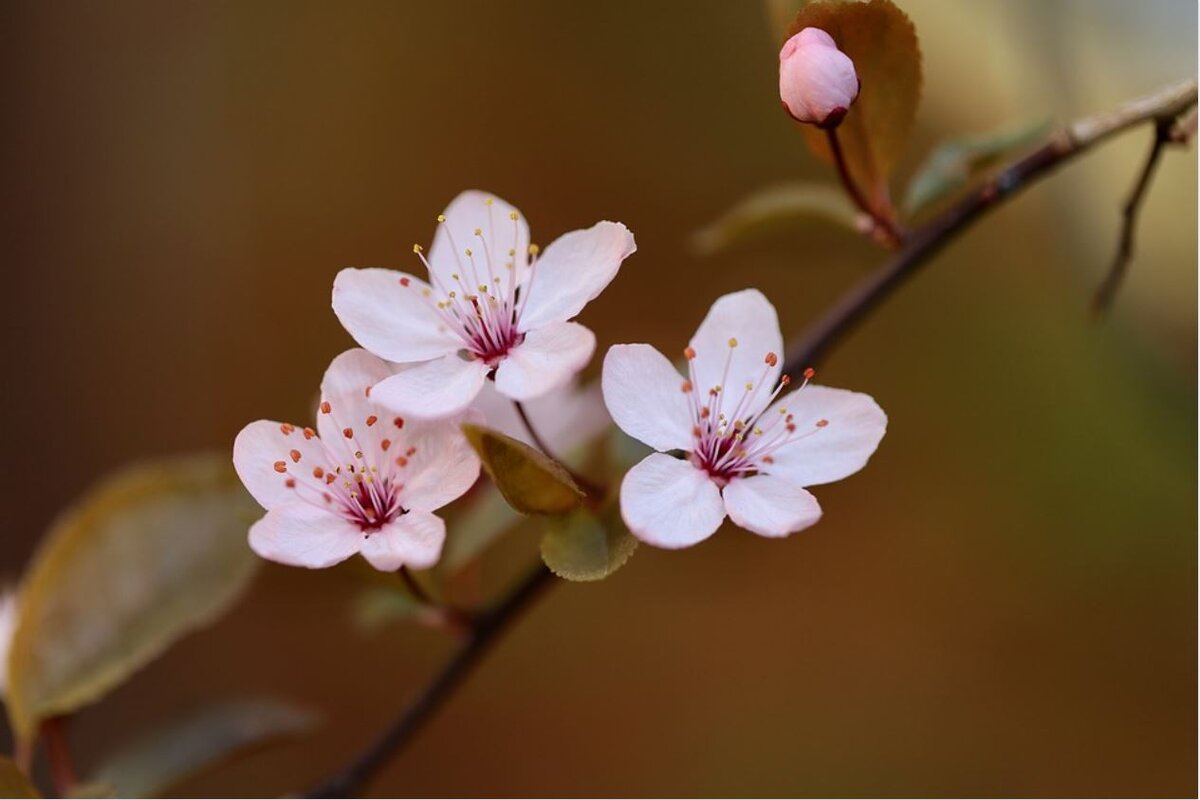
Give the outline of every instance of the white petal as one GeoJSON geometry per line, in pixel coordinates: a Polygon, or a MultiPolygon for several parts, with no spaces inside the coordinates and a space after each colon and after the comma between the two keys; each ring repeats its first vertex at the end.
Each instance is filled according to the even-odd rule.
{"type": "Polygon", "coordinates": [[[637,251],[633,236],[623,224],[603,221],[586,230],[578,230],[563,235],[548,246],[537,260],[531,280],[525,287],[528,299],[518,322],[520,331],[532,330],[547,324],[572,319],[614,279],[623,260],[637,251]]]}
{"type": "Polygon", "coordinates": [[[515,260],[515,270],[522,274],[528,258],[529,230],[523,216],[511,205],[494,195],[475,190],[467,190],[458,195],[443,212],[446,221],[438,225],[428,256],[429,264],[436,275],[435,284],[443,293],[457,288],[453,275],[458,273],[463,283],[471,286],[487,282],[488,258],[492,259],[492,272],[503,280],[507,270],[504,264],[515,260]],[[465,255],[467,248],[474,252],[474,267],[465,255]],[[510,218],[514,212],[519,217],[515,222],[510,218]],[[508,256],[510,250],[515,251],[515,256],[508,256]],[[483,238],[474,233],[478,228],[483,238]]]}
{"type": "Polygon", "coordinates": [[[565,384],[588,363],[595,348],[595,335],[588,329],[574,322],[555,322],[527,333],[523,342],[509,352],[496,369],[495,386],[503,394],[518,401],[532,399],[565,384]]]}
{"type": "Polygon", "coordinates": [[[775,309],[758,290],[749,289],[723,296],[714,303],[689,344],[696,354],[693,364],[701,397],[715,386],[721,385],[720,411],[731,416],[745,394],[747,382],[755,387],[751,401],[743,406],[744,412],[738,412],[741,419],[765,408],[780,374],[783,349],[782,337],[775,309]],[[766,363],[767,355],[774,353],[777,364],[772,367],[766,363]],[[730,340],[736,340],[736,347],[730,348],[730,340]]]}
{"type": "Polygon", "coordinates": [[[766,413],[763,424],[779,413],[777,409],[786,408],[796,426],[796,432],[788,443],[771,453],[772,463],[760,464],[760,471],[780,476],[797,485],[812,486],[839,480],[860,470],[876,449],[886,431],[887,417],[871,396],[861,393],[811,384],[779,399],[766,413]],[[817,427],[821,420],[828,422],[823,426],[817,427]]]}
{"type": "Polygon", "coordinates": [[[605,357],[602,374],[602,385],[605,403],[616,424],[629,435],[661,451],[691,448],[693,421],[687,394],[682,391],[684,379],[660,352],[645,343],[612,346],[605,357]]]}
{"type": "Polygon", "coordinates": [[[429,360],[446,354],[461,346],[459,337],[445,327],[428,298],[422,294],[430,289],[424,281],[404,273],[379,268],[359,269],[347,268],[338,273],[334,283],[332,301],[334,311],[344,327],[358,343],[378,356],[400,363],[429,360]]]}
{"type": "Polygon", "coordinates": [[[405,509],[432,512],[465,494],[477,480],[480,470],[480,460],[463,435],[461,428],[463,422],[483,422],[480,414],[469,411],[465,414],[438,421],[413,421],[404,425],[402,441],[408,462],[396,472],[403,485],[400,495],[401,504],[405,509]]]}
{"type": "MultiPolygon", "coordinates": [[[[565,456],[596,437],[612,423],[604,405],[599,380],[582,386],[578,381],[572,381],[526,403],[526,409],[540,437],[556,455],[565,456]]],[[[527,429],[515,410],[512,400],[498,392],[493,385],[485,383],[473,407],[480,411],[488,427],[535,447],[527,429]]]]}
{"type": "MultiPolygon", "coordinates": [[[[398,370],[395,366],[360,348],[354,348],[336,356],[325,372],[321,385],[321,404],[317,416],[317,429],[323,441],[330,446],[335,446],[344,439],[343,430],[350,427],[358,438],[363,438],[360,444],[374,443],[375,439],[367,429],[366,420],[372,416],[379,416],[382,412],[378,404],[370,397],[374,385],[392,376],[398,370]]],[[[348,447],[351,452],[357,449],[356,445],[348,447]]]]}
{"type": "Polygon", "coordinates": [[[782,537],[813,525],[818,521],[822,513],[816,498],[804,489],[781,478],[769,475],[757,475],[752,477],[734,479],[724,489],[723,494],[725,507],[734,523],[747,530],[767,537],[782,537]]]}
{"type": "Polygon", "coordinates": [[[233,461],[237,474],[251,495],[267,510],[295,501],[295,492],[286,486],[286,481],[295,473],[306,474],[315,466],[326,467],[328,459],[319,439],[306,434],[304,429],[276,421],[260,420],[245,426],[235,439],[233,450],[233,461]]]}
{"type": "Polygon", "coordinates": [[[461,412],[468,407],[478,393],[485,379],[488,369],[481,361],[461,359],[456,353],[410,367],[372,387],[371,399],[398,414],[427,419],[448,417],[461,412]]]}
{"type": "Polygon", "coordinates": [[[656,453],[647,457],[626,474],[620,489],[620,500],[623,519],[631,532],[640,540],[657,547],[676,549],[693,545],[711,536],[720,526],[725,516],[725,509],[718,489],[708,475],[687,461],[656,453]]]}
{"type": "Polygon", "coordinates": [[[415,569],[426,569],[436,564],[440,556],[445,538],[445,523],[439,517],[423,512],[411,511],[366,537],[361,549],[363,556],[378,570],[393,571],[405,566],[415,569]]]}
{"type": "Polygon", "coordinates": [[[311,568],[322,568],[334,565],[359,552],[363,537],[358,526],[314,505],[299,501],[270,510],[265,517],[251,527],[249,535],[250,546],[258,555],[266,559],[287,565],[311,568]]]}

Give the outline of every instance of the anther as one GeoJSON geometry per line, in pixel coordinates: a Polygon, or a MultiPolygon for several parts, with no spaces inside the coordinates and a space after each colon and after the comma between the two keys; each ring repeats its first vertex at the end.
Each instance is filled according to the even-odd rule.
{"type": "Polygon", "coordinates": [[[290,489],[295,488],[296,484],[295,480],[289,477],[285,482],[285,486],[290,489]]]}
{"type": "Polygon", "coordinates": [[[684,354],[686,359],[691,360],[696,357],[696,353],[694,349],[690,346],[684,349],[684,354]]]}
{"type": "Polygon", "coordinates": [[[444,223],[446,222],[446,218],[444,214],[439,214],[435,220],[439,223],[444,223]]]}
{"type": "Polygon", "coordinates": [[[536,244],[530,244],[528,247],[529,254],[533,255],[537,255],[540,251],[540,247],[536,244]]]}
{"type": "Polygon", "coordinates": [[[304,438],[307,440],[310,440],[316,436],[315,432],[311,427],[306,427],[303,431],[304,438]]]}
{"type": "Polygon", "coordinates": [[[386,452],[390,448],[391,444],[391,440],[387,439],[383,439],[380,444],[382,450],[386,452]]]}
{"type": "Polygon", "coordinates": [[[821,419],[816,422],[816,428],[822,428],[826,427],[830,422],[826,419],[821,419]]]}
{"type": "Polygon", "coordinates": [[[276,461],[273,465],[274,470],[279,473],[286,473],[287,469],[286,462],[284,461],[276,461]]]}
{"type": "Polygon", "coordinates": [[[405,423],[403,417],[395,417],[393,421],[396,428],[402,429],[405,423]]]}
{"type": "Polygon", "coordinates": [[[803,373],[803,377],[807,380],[811,380],[815,375],[815,370],[810,367],[805,369],[803,373]]]}
{"type": "Polygon", "coordinates": [[[414,254],[419,254],[424,250],[420,244],[413,243],[412,249],[414,254]]]}
{"type": "Polygon", "coordinates": [[[681,391],[684,393],[690,393],[694,390],[691,381],[684,380],[681,386],[681,391]]]}
{"type": "Polygon", "coordinates": [[[773,352],[769,352],[766,356],[764,360],[767,365],[773,367],[777,365],[778,361],[778,356],[773,352]]]}
{"type": "Polygon", "coordinates": [[[481,237],[482,236],[482,232],[481,228],[475,228],[473,232],[474,235],[477,236],[481,237]]]}
{"type": "Polygon", "coordinates": [[[407,277],[401,277],[399,280],[400,285],[404,287],[408,287],[412,281],[407,277]]]}
{"type": "Polygon", "coordinates": [[[283,423],[280,425],[280,429],[284,436],[289,435],[295,430],[293,425],[287,423],[283,423]]]}
{"type": "Polygon", "coordinates": [[[301,459],[301,454],[299,450],[292,449],[289,454],[291,458],[294,463],[298,463],[301,459]]]}
{"type": "Polygon", "coordinates": [[[780,381],[781,386],[786,386],[790,384],[791,380],[789,376],[785,374],[781,376],[780,381]]]}
{"type": "Polygon", "coordinates": [[[731,337],[728,341],[728,346],[731,348],[735,348],[738,346],[738,342],[736,338],[731,337]]]}
{"type": "Polygon", "coordinates": [[[343,429],[343,433],[344,437],[348,439],[353,438],[354,433],[352,428],[348,427],[343,429]]]}
{"type": "Polygon", "coordinates": [[[314,468],[312,473],[314,478],[318,479],[318,480],[323,478],[325,473],[323,469],[319,466],[314,468]]]}
{"type": "Polygon", "coordinates": [[[321,412],[325,414],[331,414],[331,404],[327,401],[321,402],[320,408],[321,412]]]}
{"type": "Polygon", "coordinates": [[[515,221],[519,220],[519,214],[515,211],[511,211],[509,215],[510,220],[515,221]]]}
{"type": "Polygon", "coordinates": [[[366,424],[368,427],[373,426],[377,422],[377,418],[374,414],[366,418],[366,424]]]}

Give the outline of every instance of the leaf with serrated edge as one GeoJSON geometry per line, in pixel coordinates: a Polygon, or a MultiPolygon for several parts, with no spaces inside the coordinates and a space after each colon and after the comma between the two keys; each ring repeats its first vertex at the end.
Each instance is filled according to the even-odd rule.
{"type": "Polygon", "coordinates": [[[509,504],[516,510],[525,514],[564,514],[576,508],[586,496],[578,487],[564,468],[542,453],[517,440],[481,426],[466,424],[462,426],[468,441],[480,457],[486,471],[509,504]]]}
{"type": "Polygon", "coordinates": [[[974,177],[996,165],[1003,159],[1029,146],[1043,137],[1051,127],[1046,120],[1038,123],[994,133],[966,137],[944,142],[935,147],[909,183],[905,201],[905,210],[911,215],[930,207],[945,199],[967,186],[974,177]]]}
{"type": "Polygon", "coordinates": [[[541,543],[541,552],[545,565],[558,576],[570,581],[596,581],[610,576],[626,562],[639,542],[628,532],[616,513],[606,513],[600,519],[583,511],[563,520],[557,520],[548,526],[541,543]]]}
{"type": "MultiPolygon", "coordinates": [[[[891,209],[887,181],[894,165],[906,145],[914,123],[922,81],[920,52],[915,29],[906,15],[889,0],[870,0],[866,2],[842,2],[824,0],[807,4],[798,14],[789,31],[790,36],[809,26],[823,29],[852,60],[861,83],[859,96],[837,130],[849,171],[864,194],[881,212],[891,209]]],[[[810,125],[801,125],[807,144],[821,158],[833,162],[826,132],[810,125]]]]}
{"type": "Polygon", "coordinates": [[[164,795],[165,791],[186,778],[213,766],[250,748],[263,746],[271,742],[300,735],[315,727],[316,717],[310,712],[280,701],[263,699],[222,701],[177,720],[150,735],[131,744],[106,761],[97,771],[94,783],[112,785],[122,797],[151,797],[164,795]]]}
{"type": "Polygon", "coordinates": [[[854,230],[859,213],[841,188],[829,184],[791,183],[763,188],[738,203],[717,220],[695,234],[692,240],[696,250],[706,255],[715,253],[737,242],[750,238],[757,233],[806,218],[818,218],[834,222],[854,230]]]}
{"type": "Polygon", "coordinates": [[[239,597],[259,563],[245,542],[249,525],[260,512],[240,484],[226,455],[203,455],[166,460],[129,467],[102,482],[56,522],[35,557],[22,588],[17,625],[9,655],[8,711],[18,737],[29,740],[41,719],[72,711],[102,696],[187,633],[217,618],[239,597]]]}

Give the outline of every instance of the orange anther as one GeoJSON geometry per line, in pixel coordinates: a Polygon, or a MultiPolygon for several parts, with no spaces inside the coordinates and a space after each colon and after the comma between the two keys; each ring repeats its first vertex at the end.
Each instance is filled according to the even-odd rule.
{"type": "Polygon", "coordinates": [[[366,423],[368,427],[373,426],[377,422],[377,418],[375,415],[367,416],[366,423]]]}
{"type": "Polygon", "coordinates": [[[293,425],[287,423],[283,423],[279,426],[281,431],[285,436],[291,434],[295,429],[293,425]]]}
{"type": "Polygon", "coordinates": [[[821,419],[816,422],[816,427],[821,428],[826,427],[830,422],[826,419],[821,419]]]}
{"type": "Polygon", "coordinates": [[[314,478],[318,479],[322,479],[324,476],[324,470],[319,466],[314,468],[312,473],[314,478]]]}
{"type": "Polygon", "coordinates": [[[403,417],[395,417],[393,421],[396,428],[403,428],[405,423],[403,417]]]}
{"type": "Polygon", "coordinates": [[[684,349],[685,358],[691,360],[696,357],[696,353],[694,349],[690,346],[684,349]]]}
{"type": "Polygon", "coordinates": [[[789,385],[791,381],[790,376],[785,374],[780,377],[780,383],[783,387],[789,385]]]}
{"type": "Polygon", "coordinates": [[[331,404],[327,401],[323,401],[320,406],[321,413],[327,414],[331,413],[331,404]]]}
{"type": "Polygon", "coordinates": [[[353,438],[354,434],[352,428],[348,427],[343,429],[343,433],[344,437],[348,439],[353,438]]]}
{"type": "Polygon", "coordinates": [[[315,431],[311,428],[307,427],[303,429],[303,434],[306,440],[310,440],[316,436],[315,431]]]}
{"type": "Polygon", "coordinates": [[[805,369],[803,373],[803,377],[807,380],[811,380],[815,375],[815,370],[811,367],[805,369]]]}
{"type": "Polygon", "coordinates": [[[282,461],[276,461],[273,465],[274,470],[279,473],[285,473],[287,470],[286,462],[282,461]]]}
{"type": "Polygon", "coordinates": [[[391,447],[391,440],[387,439],[381,440],[381,450],[386,451],[391,447]]]}
{"type": "Polygon", "coordinates": [[[691,382],[684,380],[681,386],[681,391],[685,393],[691,393],[693,390],[693,386],[691,382]]]}
{"type": "Polygon", "coordinates": [[[406,287],[410,285],[410,279],[407,277],[402,277],[398,280],[402,286],[406,287]]]}
{"type": "Polygon", "coordinates": [[[298,463],[301,459],[301,455],[300,451],[294,449],[289,452],[289,454],[293,462],[297,462],[298,463]]]}
{"type": "Polygon", "coordinates": [[[766,356],[764,360],[767,365],[772,367],[777,365],[778,361],[778,356],[773,352],[769,352],[766,356]]]}

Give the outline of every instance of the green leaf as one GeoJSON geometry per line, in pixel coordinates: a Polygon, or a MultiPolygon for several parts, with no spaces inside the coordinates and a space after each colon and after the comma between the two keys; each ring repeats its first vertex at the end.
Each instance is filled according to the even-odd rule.
{"type": "Polygon", "coordinates": [[[542,558],[547,567],[561,578],[573,581],[595,581],[608,577],[623,565],[637,547],[638,542],[625,528],[614,509],[598,517],[585,512],[579,512],[567,518],[555,521],[549,525],[541,543],[542,558]]]}
{"type": "Polygon", "coordinates": [[[481,426],[467,424],[462,427],[469,442],[481,458],[485,469],[510,506],[519,512],[526,514],[564,514],[576,508],[586,496],[562,466],[537,450],[517,440],[481,426]]]}
{"type": "MultiPolygon", "coordinates": [[[[906,15],[889,0],[870,0],[866,2],[825,1],[808,3],[799,13],[788,32],[790,36],[806,27],[816,27],[826,31],[852,60],[861,83],[859,96],[837,130],[850,173],[867,198],[882,211],[891,211],[887,182],[895,163],[907,144],[914,122],[922,83],[920,50],[914,27],[906,15]]],[[[810,125],[801,125],[807,144],[820,158],[833,162],[826,132],[810,125]]]]}
{"type": "Polygon", "coordinates": [[[718,219],[693,235],[693,245],[700,254],[709,255],[762,232],[780,228],[807,218],[831,221],[857,231],[857,220],[859,213],[841,188],[827,184],[793,183],[773,186],[762,189],[742,200],[718,219]]]}
{"type": "Polygon", "coordinates": [[[220,702],[178,720],[123,749],[100,767],[91,783],[112,785],[121,797],[146,797],[163,796],[170,787],[247,749],[298,736],[316,727],[316,717],[311,712],[268,698],[220,702]]]}
{"type": "Polygon", "coordinates": [[[966,187],[972,179],[1018,151],[1026,148],[1046,135],[1050,127],[1048,120],[995,133],[962,138],[941,143],[930,154],[909,183],[904,207],[908,213],[914,214],[935,204],[966,187]]]}
{"type": "Polygon", "coordinates": [[[8,710],[18,737],[29,741],[41,719],[72,711],[102,696],[185,634],[216,619],[241,595],[259,563],[245,542],[249,524],[261,512],[241,486],[226,455],[205,455],[159,461],[131,467],[103,481],[55,523],[34,559],[21,592],[17,624],[9,655],[8,710]]]}
{"type": "Polygon", "coordinates": [[[372,634],[389,623],[416,618],[426,607],[410,593],[400,588],[380,585],[363,587],[355,596],[353,602],[353,619],[357,628],[372,634]]]}
{"type": "Polygon", "coordinates": [[[7,798],[37,798],[41,796],[12,760],[4,756],[0,756],[0,797],[7,798]]]}

